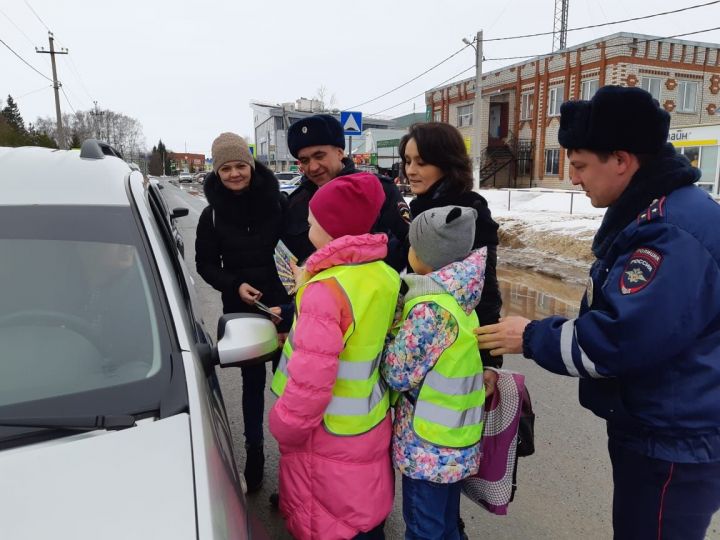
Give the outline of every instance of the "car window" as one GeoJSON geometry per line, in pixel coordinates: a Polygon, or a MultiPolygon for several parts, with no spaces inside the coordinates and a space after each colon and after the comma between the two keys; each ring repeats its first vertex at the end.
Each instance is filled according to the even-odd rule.
{"type": "Polygon", "coordinates": [[[169,368],[164,361],[167,331],[163,329],[159,301],[142,243],[129,208],[78,207],[74,208],[10,207],[0,212],[0,249],[3,259],[0,269],[0,397],[0,406],[80,394],[88,391],[150,381],[169,368]]]}

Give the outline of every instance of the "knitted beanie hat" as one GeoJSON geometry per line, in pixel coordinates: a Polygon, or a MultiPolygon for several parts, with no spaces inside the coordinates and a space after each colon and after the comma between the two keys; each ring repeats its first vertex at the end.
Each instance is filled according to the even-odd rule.
{"type": "Polygon", "coordinates": [[[347,235],[359,235],[369,233],[378,218],[385,199],[384,191],[377,177],[371,173],[362,172],[336,178],[324,185],[315,193],[310,202],[309,208],[319,225],[333,238],[337,238],[347,235]]]}
{"type": "Polygon", "coordinates": [[[477,212],[474,208],[446,206],[427,210],[418,215],[411,223],[409,234],[410,244],[421,261],[430,266],[433,270],[437,270],[453,262],[461,260],[467,257],[471,251],[475,235],[477,212]]]}
{"type": "Polygon", "coordinates": [[[216,173],[222,165],[230,161],[241,161],[247,163],[253,170],[255,166],[254,160],[246,140],[234,133],[226,132],[221,134],[213,141],[211,150],[213,162],[213,169],[216,173]]]}

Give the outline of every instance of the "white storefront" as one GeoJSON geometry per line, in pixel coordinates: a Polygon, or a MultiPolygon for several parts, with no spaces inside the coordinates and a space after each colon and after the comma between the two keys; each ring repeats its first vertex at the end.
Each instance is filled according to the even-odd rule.
{"type": "Polygon", "coordinates": [[[675,128],[670,130],[669,140],[676,148],[678,152],[682,153],[688,158],[692,165],[697,167],[703,172],[698,185],[715,196],[720,195],[718,183],[719,170],[720,130],[720,125],[705,126],[692,126],[680,128],[675,128]]]}

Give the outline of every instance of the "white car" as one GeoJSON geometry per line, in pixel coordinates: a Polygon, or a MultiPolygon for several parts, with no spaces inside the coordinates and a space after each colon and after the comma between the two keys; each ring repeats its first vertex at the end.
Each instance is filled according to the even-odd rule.
{"type": "Polygon", "coordinates": [[[273,173],[278,180],[281,185],[285,182],[291,181],[302,176],[300,173],[291,171],[286,171],[280,172],[273,173]]]}
{"type": "Polygon", "coordinates": [[[279,187],[280,191],[289,195],[299,186],[302,178],[302,176],[295,176],[293,179],[285,181],[281,181],[279,187]]]}
{"type": "Polygon", "coordinates": [[[263,361],[276,354],[278,343],[274,325],[266,319],[245,315],[225,315],[219,322],[220,341],[213,347],[195,309],[193,286],[172,231],[171,221],[184,214],[183,209],[166,210],[157,183],[146,181],[106,145],[90,139],[79,152],[32,147],[0,149],[0,340],[0,538],[17,540],[46,538],[99,539],[266,539],[266,534],[248,515],[242,478],[234,460],[231,434],[214,368],[249,360],[263,361]]]}

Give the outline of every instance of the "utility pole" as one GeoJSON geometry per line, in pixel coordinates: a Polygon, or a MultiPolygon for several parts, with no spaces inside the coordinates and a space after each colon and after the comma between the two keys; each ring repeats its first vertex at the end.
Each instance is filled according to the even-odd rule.
{"type": "Polygon", "coordinates": [[[89,112],[93,117],[94,128],[95,134],[96,139],[101,139],[101,135],[100,130],[98,123],[98,117],[104,115],[104,111],[98,110],[97,101],[94,101],[94,111],[89,112]]]}
{"type": "Polygon", "coordinates": [[[36,48],[36,53],[45,53],[51,55],[51,60],[53,79],[53,85],[55,97],[55,101],[57,124],[57,131],[58,141],[60,149],[66,149],[66,143],[63,130],[60,106],[59,90],[60,86],[57,77],[55,55],[60,54],[68,54],[68,50],[65,48],[56,51],[54,47],[54,38],[52,32],[48,32],[49,38],[49,51],[42,48],[36,48]]]}
{"type": "Polygon", "coordinates": [[[474,187],[479,189],[482,154],[481,140],[482,136],[481,109],[482,97],[481,83],[482,79],[483,43],[483,30],[477,32],[475,39],[471,42],[463,37],[463,42],[474,47],[476,54],[475,94],[473,108],[473,120],[474,144],[473,142],[474,165],[477,169],[477,183],[474,187]]]}

